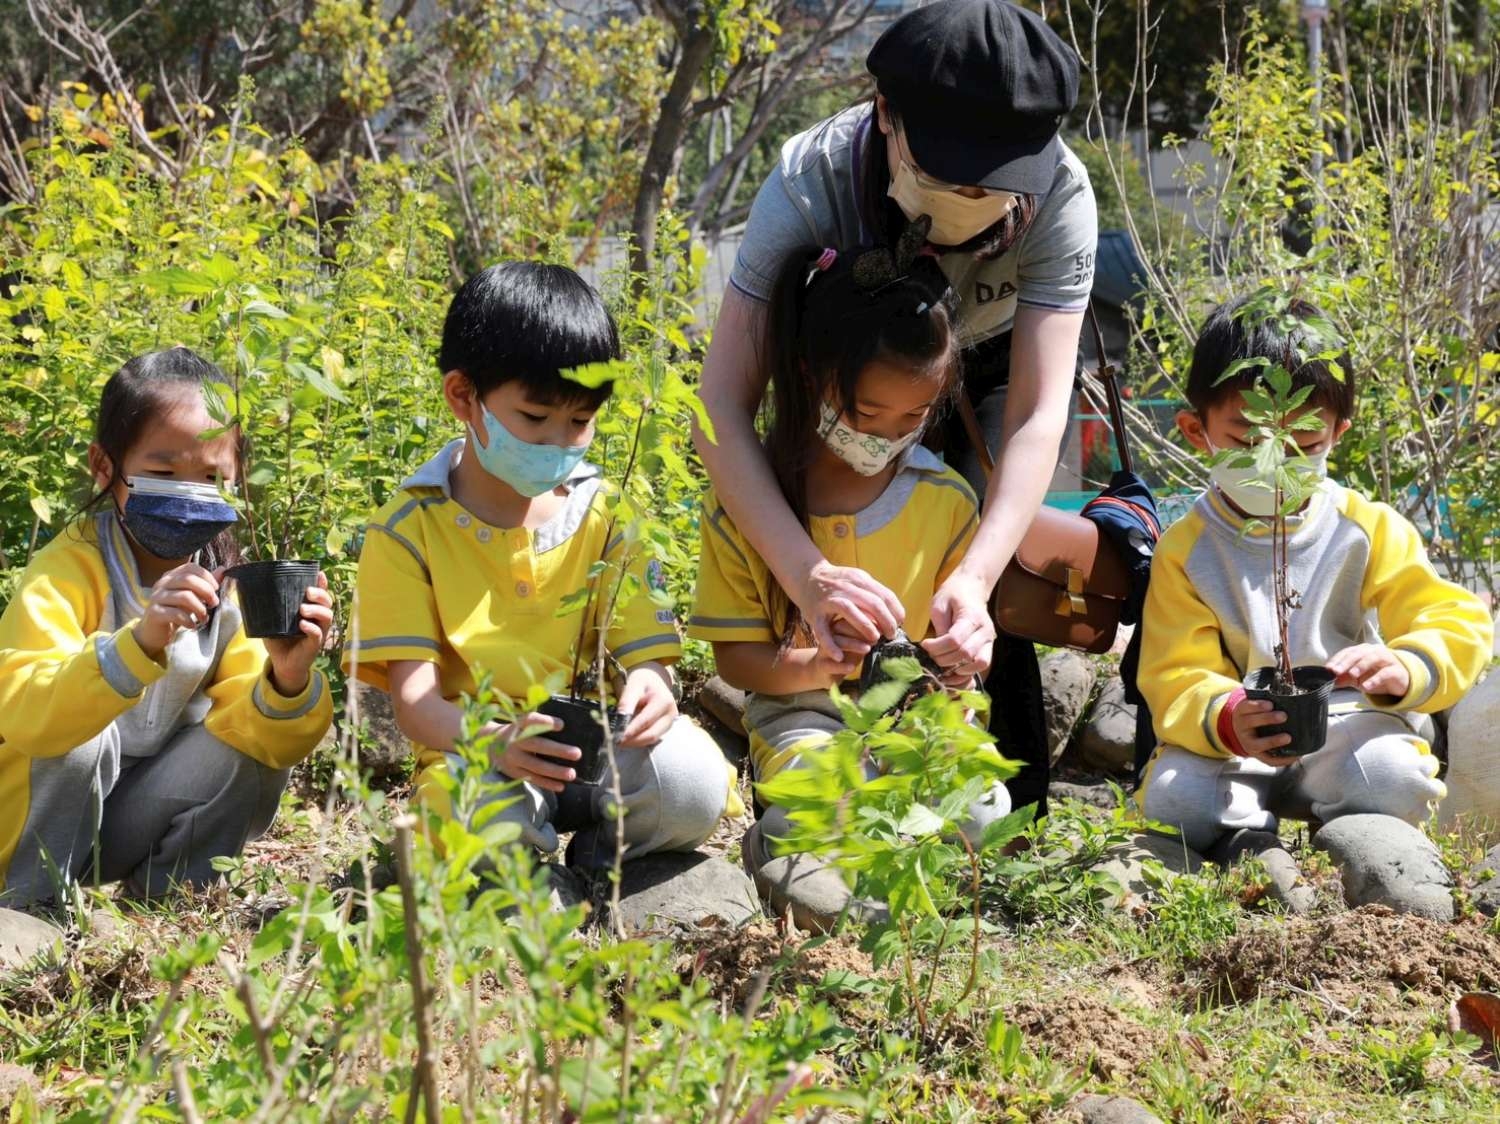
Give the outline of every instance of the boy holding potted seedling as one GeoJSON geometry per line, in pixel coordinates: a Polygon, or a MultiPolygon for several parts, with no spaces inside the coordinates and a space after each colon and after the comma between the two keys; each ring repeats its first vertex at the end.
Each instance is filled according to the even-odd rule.
{"type": "Polygon", "coordinates": [[[1446,792],[1425,734],[1428,714],[1453,705],[1475,681],[1489,658],[1493,624],[1478,598],[1434,573],[1416,528],[1391,509],[1326,479],[1326,461],[1355,414],[1356,380],[1346,352],[1315,305],[1269,289],[1214,310],[1196,343],[1179,428],[1190,445],[1213,458],[1212,484],[1158,545],[1145,609],[1139,684],[1153,715],[1159,744],[1144,772],[1140,797],[1146,817],[1181,829],[1186,845],[1201,852],[1237,829],[1276,830],[1280,814],[1324,822],[1353,813],[1384,813],[1418,825],[1446,792]]]}
{"type": "Polygon", "coordinates": [[[534,684],[557,679],[568,693],[535,712],[487,727],[493,802],[505,804],[498,816],[519,823],[525,840],[544,852],[557,849],[560,807],[577,832],[569,850],[569,863],[591,869],[615,861],[615,822],[604,807],[620,793],[624,859],[663,850],[691,850],[710,835],[729,803],[734,774],[709,736],[678,714],[669,666],[681,652],[674,616],[642,591],[611,614],[616,598],[601,590],[581,611],[561,612],[565,602],[610,574],[628,571],[646,588],[658,574],[609,517],[602,474],[584,460],[611,384],[585,385],[564,372],[621,358],[616,328],[598,293],[566,267],[516,261],[484,269],[461,287],[448,310],[438,359],[446,404],[465,430],[408,479],[368,525],[359,565],[354,633],[343,662],[354,675],[389,693],[398,725],[417,747],[419,800],[441,816],[451,814],[449,788],[439,777],[464,765],[455,748],[462,727],[461,699],[488,673],[495,691],[520,704],[534,684]],[[601,629],[611,664],[624,673],[609,694],[613,712],[606,719],[578,672],[595,666],[601,629]],[[614,753],[600,747],[609,720],[614,753]]]}

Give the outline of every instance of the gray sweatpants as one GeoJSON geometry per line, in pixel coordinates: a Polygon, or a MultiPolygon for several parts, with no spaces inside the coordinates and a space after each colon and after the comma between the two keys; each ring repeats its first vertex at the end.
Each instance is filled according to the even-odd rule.
{"type": "Polygon", "coordinates": [[[199,724],[188,724],[173,732],[151,756],[133,756],[123,742],[120,723],[111,723],[96,737],[60,757],[35,759],[32,766],[27,824],[7,871],[0,906],[16,907],[55,896],[54,873],[69,882],[123,882],[134,895],[162,895],[176,883],[205,885],[217,877],[211,865],[214,858],[239,854],[247,842],[263,834],[272,822],[289,773],[272,769],[226,744],[199,724]]]}
{"type": "Polygon", "coordinates": [[[1140,801],[1146,817],[1180,829],[1186,845],[1197,851],[1206,851],[1223,835],[1242,828],[1276,831],[1281,816],[1326,822],[1343,814],[1374,813],[1390,815],[1415,825],[1423,823],[1447,789],[1436,777],[1440,765],[1427,744],[1400,715],[1371,711],[1331,714],[1325,748],[1278,769],[1251,758],[1214,759],[1174,746],[1160,746],[1147,768],[1140,801]]]}
{"type": "MultiPolygon", "coordinates": [[[[814,691],[785,696],[750,695],[744,720],[749,731],[752,763],[757,781],[764,781],[784,770],[801,767],[803,751],[827,741],[844,728],[844,722],[828,691],[814,691]]],[[[1011,800],[1004,784],[997,783],[970,806],[968,822],[963,825],[963,834],[972,843],[977,843],[988,825],[1011,812],[1011,800]]],[[[762,854],[753,857],[759,865],[770,860],[769,841],[785,837],[791,828],[788,810],[778,805],[765,806],[759,821],[762,854]]],[[[863,766],[867,780],[876,778],[880,771],[868,757],[863,766]]]]}
{"type": "MultiPolygon", "coordinates": [[[[614,796],[614,772],[617,768],[624,816],[622,823],[625,861],[660,851],[692,851],[712,834],[724,812],[735,773],[711,737],[688,718],[679,717],[658,744],[642,748],[616,748],[614,764],[597,787],[575,786],[575,792],[591,803],[597,826],[578,833],[583,844],[574,853],[578,865],[603,868],[614,864],[616,821],[605,813],[614,796]]],[[[488,770],[483,779],[492,786],[475,806],[465,810],[467,822],[511,822],[521,826],[523,842],[549,854],[559,848],[558,833],[552,822],[558,807],[558,797],[528,783],[517,784],[499,770],[488,770]],[[497,811],[489,810],[509,801],[497,811]]],[[[457,774],[464,762],[456,755],[449,755],[449,766],[457,774]]]]}

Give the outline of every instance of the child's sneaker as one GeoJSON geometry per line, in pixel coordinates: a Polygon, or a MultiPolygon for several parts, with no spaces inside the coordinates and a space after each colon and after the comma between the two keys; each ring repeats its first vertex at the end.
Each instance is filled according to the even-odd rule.
{"type": "Polygon", "coordinates": [[[851,890],[838,871],[813,854],[794,854],[768,858],[761,826],[757,821],[746,833],[741,844],[742,863],[754,882],[760,898],[774,916],[779,917],[789,911],[795,926],[809,932],[824,933],[832,931],[842,916],[864,923],[877,923],[890,919],[886,905],[854,898],[851,890]]]}

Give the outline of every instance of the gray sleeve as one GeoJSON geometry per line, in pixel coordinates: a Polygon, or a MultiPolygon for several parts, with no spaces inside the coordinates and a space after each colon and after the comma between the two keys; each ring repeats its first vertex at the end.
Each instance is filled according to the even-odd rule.
{"type": "Polygon", "coordinates": [[[1057,184],[1047,197],[1022,242],[1018,264],[1018,304],[1049,309],[1075,311],[1085,308],[1092,288],[1097,242],[1097,218],[1094,196],[1085,171],[1074,160],[1064,164],[1057,184]]]}
{"type": "Polygon", "coordinates": [[[782,165],[778,163],[763,183],[754,201],[730,277],[730,284],[751,299],[761,302],[769,301],[778,274],[788,255],[799,250],[809,250],[821,244],[819,232],[805,201],[798,201],[789,190],[782,165]]]}

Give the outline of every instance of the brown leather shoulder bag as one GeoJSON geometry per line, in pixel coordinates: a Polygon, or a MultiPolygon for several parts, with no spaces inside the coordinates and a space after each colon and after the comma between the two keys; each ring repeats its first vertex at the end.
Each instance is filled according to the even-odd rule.
{"type": "MultiPolygon", "coordinates": [[[[1111,648],[1131,586],[1130,573],[1118,552],[1092,519],[1043,505],[1034,518],[998,582],[991,607],[997,630],[1054,647],[1065,647],[1102,654],[1111,648]]],[[[1123,471],[1133,472],[1115,369],[1107,360],[1101,331],[1090,302],[1088,316],[1096,342],[1099,365],[1096,375],[1104,385],[1123,471]]],[[[960,395],[959,409],[966,431],[978,454],[987,481],[995,466],[971,403],[965,393],[960,395]]],[[[1110,501],[1108,490],[1094,503],[1110,501]]]]}

